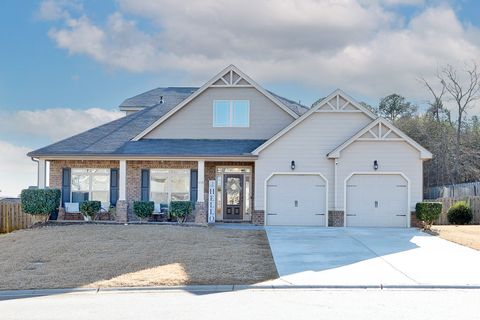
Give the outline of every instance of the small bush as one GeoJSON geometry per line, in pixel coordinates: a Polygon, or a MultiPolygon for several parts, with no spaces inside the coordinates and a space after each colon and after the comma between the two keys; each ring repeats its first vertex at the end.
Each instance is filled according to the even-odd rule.
{"type": "Polygon", "coordinates": [[[154,211],[154,202],[152,201],[134,201],[133,206],[133,210],[136,216],[140,217],[141,218],[146,218],[151,217],[154,211]]]}
{"type": "Polygon", "coordinates": [[[186,221],[187,217],[192,213],[193,209],[193,204],[189,201],[172,201],[170,204],[170,211],[169,211],[171,216],[177,218],[177,221],[181,223],[186,221]]]}
{"type": "Polygon", "coordinates": [[[85,201],[81,203],[80,207],[80,211],[85,217],[89,217],[93,219],[94,219],[96,215],[101,209],[101,202],[99,201],[85,201]]]}
{"type": "Polygon", "coordinates": [[[47,220],[51,213],[55,211],[59,207],[60,203],[61,191],[58,189],[24,189],[21,193],[21,198],[22,210],[26,213],[33,215],[41,215],[45,216],[45,220],[47,220]]]}
{"type": "Polygon", "coordinates": [[[430,229],[431,225],[440,217],[442,210],[442,203],[436,202],[420,202],[416,204],[416,217],[422,222],[424,229],[430,229]]]}
{"type": "Polygon", "coordinates": [[[472,221],[473,217],[472,211],[468,204],[464,201],[460,201],[456,203],[448,210],[447,216],[449,223],[458,225],[462,225],[470,223],[472,221]]]}

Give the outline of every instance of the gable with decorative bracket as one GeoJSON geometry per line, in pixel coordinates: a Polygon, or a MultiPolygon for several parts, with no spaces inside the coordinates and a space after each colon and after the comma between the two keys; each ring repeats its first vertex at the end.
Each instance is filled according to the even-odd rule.
{"type": "Polygon", "coordinates": [[[227,72],[211,85],[213,87],[252,87],[252,84],[249,82],[243,77],[233,70],[230,70],[227,72]]]}
{"type": "Polygon", "coordinates": [[[356,141],[402,141],[409,144],[420,152],[420,157],[423,159],[432,159],[432,154],[427,150],[400,130],[383,118],[378,118],[342,144],[327,154],[328,158],[339,158],[342,150],[343,150],[356,141]]]}
{"type": "Polygon", "coordinates": [[[332,97],[327,97],[328,100],[324,101],[323,100],[318,103],[319,104],[317,112],[365,112],[365,110],[361,108],[357,104],[345,97],[340,93],[338,93],[332,97]]]}

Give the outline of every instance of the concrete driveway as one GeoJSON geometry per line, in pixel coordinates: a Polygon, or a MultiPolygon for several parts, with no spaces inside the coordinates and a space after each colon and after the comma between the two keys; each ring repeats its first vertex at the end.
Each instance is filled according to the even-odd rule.
{"type": "Polygon", "coordinates": [[[376,286],[380,285],[395,286],[451,286],[480,285],[480,252],[424,233],[416,229],[372,228],[325,228],[291,227],[265,227],[275,262],[280,278],[275,284],[281,283],[299,285],[376,286]]]}

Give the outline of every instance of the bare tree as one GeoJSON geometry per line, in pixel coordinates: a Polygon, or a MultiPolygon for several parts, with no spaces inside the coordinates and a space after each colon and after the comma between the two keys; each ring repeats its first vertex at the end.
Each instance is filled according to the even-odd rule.
{"type": "Polygon", "coordinates": [[[423,83],[423,84],[432,95],[434,100],[428,102],[429,106],[430,106],[427,112],[430,113],[437,122],[440,122],[442,113],[446,114],[448,119],[450,119],[448,110],[444,108],[443,101],[443,97],[446,91],[445,84],[441,81],[442,87],[441,85],[441,89],[438,93],[433,87],[426,79],[422,77],[418,80],[423,83]]]}
{"type": "Polygon", "coordinates": [[[462,129],[467,112],[474,104],[476,100],[480,99],[480,75],[477,64],[473,63],[471,67],[465,70],[466,78],[464,81],[458,76],[457,71],[451,64],[444,67],[438,77],[457,109],[457,119],[456,138],[454,166],[454,180],[457,181],[459,177],[459,165],[460,159],[462,129]]]}

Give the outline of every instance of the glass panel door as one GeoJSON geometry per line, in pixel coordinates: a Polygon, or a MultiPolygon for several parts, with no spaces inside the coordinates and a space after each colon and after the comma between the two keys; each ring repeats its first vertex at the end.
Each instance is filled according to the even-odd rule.
{"type": "Polygon", "coordinates": [[[239,174],[224,174],[224,219],[243,219],[243,175],[239,174]]]}

